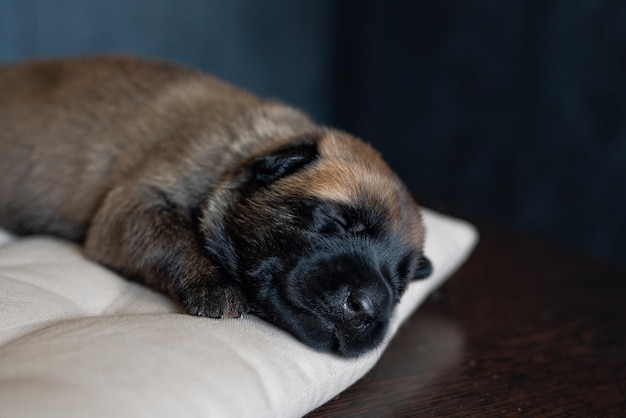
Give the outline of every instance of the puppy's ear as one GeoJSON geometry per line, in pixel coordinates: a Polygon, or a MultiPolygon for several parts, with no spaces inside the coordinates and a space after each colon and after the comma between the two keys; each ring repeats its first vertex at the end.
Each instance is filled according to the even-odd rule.
{"type": "Polygon", "coordinates": [[[316,159],[318,154],[316,137],[312,136],[299,139],[277,149],[256,159],[252,164],[252,176],[256,183],[260,185],[266,185],[273,182],[302,168],[316,159]]]}
{"type": "Polygon", "coordinates": [[[424,279],[430,276],[433,270],[432,264],[429,259],[423,256],[419,260],[417,268],[414,275],[413,280],[417,280],[424,279]]]}

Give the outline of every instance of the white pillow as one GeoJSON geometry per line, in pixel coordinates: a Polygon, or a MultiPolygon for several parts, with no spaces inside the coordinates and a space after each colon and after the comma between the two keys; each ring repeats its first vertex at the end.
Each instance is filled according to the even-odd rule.
{"type": "Polygon", "coordinates": [[[0,231],[0,317],[0,416],[5,418],[33,416],[58,417],[82,416],[97,417],[283,417],[300,416],[330,400],[361,377],[374,366],[391,336],[432,290],[441,284],[468,256],[477,239],[476,229],[466,223],[426,210],[423,215],[427,230],[426,253],[433,263],[434,273],[429,279],[412,283],[396,310],[387,342],[381,347],[357,359],[345,359],[315,351],[298,342],[288,334],[252,316],[218,320],[190,316],[179,313],[177,306],[161,295],[126,280],[82,257],[79,247],[64,241],[43,237],[17,238],[0,231]]]}

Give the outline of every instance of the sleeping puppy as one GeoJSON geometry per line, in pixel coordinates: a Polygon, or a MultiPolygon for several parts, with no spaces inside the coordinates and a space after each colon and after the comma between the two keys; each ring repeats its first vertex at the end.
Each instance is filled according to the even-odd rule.
{"type": "Polygon", "coordinates": [[[424,231],[418,207],[405,187],[371,147],[345,133],[317,125],[299,111],[276,102],[261,99],[200,72],[164,63],[134,58],[105,57],[35,62],[0,68],[0,225],[20,234],[50,234],[83,243],[85,256],[177,300],[190,314],[217,318],[252,313],[290,332],[309,346],[345,356],[358,356],[382,342],[394,308],[410,280],[426,277],[432,268],[423,253],[424,231]]]}

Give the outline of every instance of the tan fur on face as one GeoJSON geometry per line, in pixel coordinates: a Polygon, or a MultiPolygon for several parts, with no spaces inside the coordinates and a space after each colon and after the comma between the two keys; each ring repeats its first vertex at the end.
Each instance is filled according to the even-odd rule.
{"type": "Polygon", "coordinates": [[[381,208],[380,216],[388,217],[386,221],[404,242],[412,242],[421,248],[424,240],[424,233],[418,207],[401,181],[382,159],[379,153],[365,143],[339,131],[326,130],[318,144],[319,158],[311,167],[286,182],[286,188],[305,197],[318,198],[349,205],[363,204],[370,208],[381,208]]]}

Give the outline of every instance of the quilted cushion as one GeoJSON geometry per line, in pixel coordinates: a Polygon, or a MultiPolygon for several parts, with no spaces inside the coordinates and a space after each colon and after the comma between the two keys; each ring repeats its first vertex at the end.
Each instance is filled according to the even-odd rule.
{"type": "Polygon", "coordinates": [[[0,230],[0,416],[7,418],[31,416],[150,417],[193,416],[204,417],[277,417],[300,416],[331,399],[357,380],[373,367],[399,326],[417,307],[431,291],[442,283],[468,256],[477,239],[476,229],[466,223],[425,209],[424,218],[427,229],[426,253],[434,264],[434,273],[429,279],[412,283],[396,310],[387,340],[382,347],[356,359],[345,359],[312,350],[282,331],[252,316],[235,319],[214,320],[181,314],[178,307],[164,296],[122,278],[102,267],[86,260],[77,245],[47,237],[16,238],[0,230]]]}

